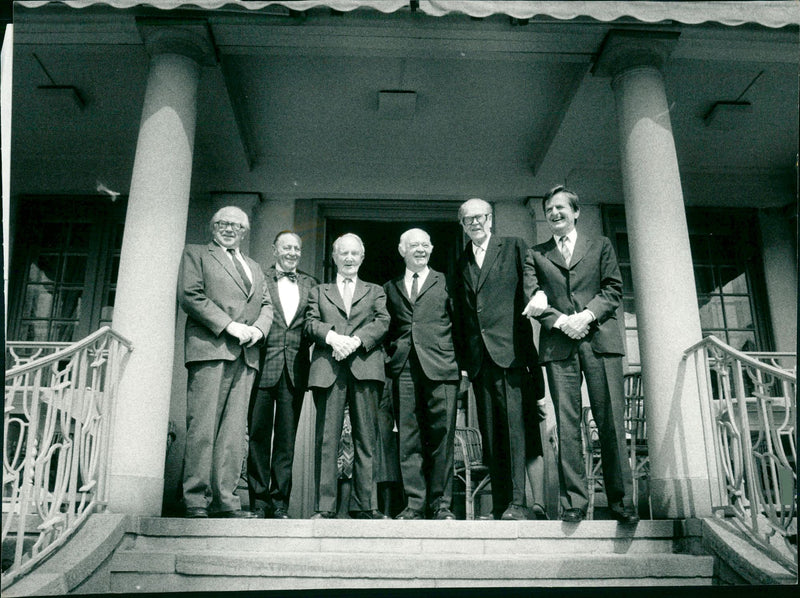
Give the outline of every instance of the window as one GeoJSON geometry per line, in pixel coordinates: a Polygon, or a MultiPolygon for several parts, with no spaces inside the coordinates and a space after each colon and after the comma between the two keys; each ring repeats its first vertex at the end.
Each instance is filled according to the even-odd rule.
{"type": "MultiPolygon", "coordinates": [[[[702,332],[704,336],[713,335],[740,351],[769,350],[772,344],[769,331],[757,214],[755,210],[687,208],[687,218],[702,332]]],[[[630,364],[639,366],[638,325],[624,210],[623,206],[603,206],[605,230],[616,250],[623,280],[623,303],[627,357],[630,364]]]]}
{"type": "Polygon", "coordinates": [[[11,312],[17,316],[10,321],[11,339],[29,341],[74,341],[84,337],[99,327],[111,321],[121,245],[124,216],[124,202],[110,203],[108,199],[80,199],[67,198],[23,198],[15,225],[14,265],[11,270],[10,286],[12,295],[16,300],[11,312]]]}

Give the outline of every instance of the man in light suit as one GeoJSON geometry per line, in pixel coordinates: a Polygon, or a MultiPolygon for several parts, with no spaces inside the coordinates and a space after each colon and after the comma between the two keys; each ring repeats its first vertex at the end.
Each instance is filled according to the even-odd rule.
{"type": "Polygon", "coordinates": [[[577,194],[562,186],[556,186],[544,196],[542,207],[553,237],[544,243],[535,246],[528,252],[525,263],[525,293],[531,299],[525,313],[534,316],[542,323],[539,344],[540,358],[545,367],[556,413],[559,441],[559,478],[563,521],[576,522],[584,519],[588,502],[586,473],[582,454],[580,420],[582,415],[581,380],[586,379],[590,404],[599,433],[605,490],[613,517],[623,523],[635,523],[639,519],[633,506],[631,469],[628,461],[624,423],[624,406],[622,359],[624,347],[616,312],[622,296],[622,280],[614,251],[608,238],[579,234],[575,227],[580,212],[577,194]]]}
{"type": "Polygon", "coordinates": [[[303,330],[305,310],[310,289],[319,283],[316,279],[297,270],[302,250],[302,241],[298,235],[290,231],[282,231],[276,235],[273,245],[274,264],[267,272],[267,286],[274,303],[275,316],[265,343],[261,350],[261,370],[251,394],[249,416],[248,486],[251,506],[257,514],[278,519],[287,519],[292,482],[292,468],[297,428],[308,380],[310,344],[303,330]]]}
{"type": "Polygon", "coordinates": [[[385,383],[383,341],[389,325],[385,293],[380,286],[362,281],[356,276],[364,257],[364,243],[355,234],[346,234],[333,241],[333,259],[338,271],[335,282],[314,287],[309,294],[305,330],[314,344],[309,376],[309,385],[313,390],[316,407],[315,473],[316,493],[314,518],[334,518],[337,508],[337,458],[346,402],[349,407],[354,451],[353,490],[351,497],[351,516],[360,519],[384,519],[388,517],[377,510],[377,495],[374,475],[377,426],[376,411],[379,396],[385,383]]]}
{"type": "Polygon", "coordinates": [[[456,519],[450,510],[452,495],[454,439],[459,370],[455,357],[452,320],[452,301],[444,275],[429,268],[428,263],[433,248],[428,233],[419,229],[410,229],[401,235],[398,249],[406,264],[404,275],[384,285],[391,322],[385,341],[388,356],[387,371],[393,381],[400,447],[400,464],[406,507],[395,519],[425,519],[425,508],[429,508],[433,519],[440,520],[456,519]]]}
{"type": "Polygon", "coordinates": [[[526,520],[525,499],[526,461],[541,457],[543,453],[539,425],[525,426],[525,411],[532,408],[543,395],[543,380],[533,339],[531,323],[522,313],[528,302],[524,294],[522,269],[527,248],[523,240],[515,237],[501,237],[492,234],[492,208],[485,200],[475,198],[464,202],[459,209],[459,221],[470,240],[458,261],[454,286],[458,359],[471,380],[476,397],[478,421],[482,436],[484,453],[490,469],[494,518],[506,520],[526,520]]]}
{"type": "Polygon", "coordinates": [[[240,208],[229,206],[219,210],[211,220],[212,242],[206,245],[186,245],[179,275],[178,299],[187,316],[185,336],[185,362],[188,370],[186,447],[184,460],[183,489],[186,516],[191,518],[220,517],[249,517],[252,513],[240,510],[240,502],[235,493],[245,453],[243,439],[245,435],[248,399],[259,364],[259,349],[256,345],[269,332],[273,313],[270,297],[262,269],[256,262],[242,254],[238,247],[250,228],[248,217],[240,208]]]}

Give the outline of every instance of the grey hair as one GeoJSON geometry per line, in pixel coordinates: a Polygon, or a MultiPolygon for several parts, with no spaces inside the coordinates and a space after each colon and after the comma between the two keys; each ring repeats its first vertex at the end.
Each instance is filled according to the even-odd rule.
{"type": "Polygon", "coordinates": [[[490,203],[482,199],[478,198],[473,198],[468,200],[467,200],[460,205],[458,212],[458,217],[460,221],[463,217],[466,205],[471,202],[480,202],[480,204],[485,205],[486,213],[491,215],[494,212],[490,203]]]}
{"type": "Polygon", "coordinates": [[[346,238],[352,238],[356,240],[359,244],[361,248],[362,254],[365,255],[365,249],[364,244],[362,240],[358,235],[351,233],[347,233],[337,238],[333,243],[332,249],[334,253],[336,253],[340,242],[346,238]]]}
{"type": "Polygon", "coordinates": [[[221,215],[223,212],[230,211],[236,212],[242,217],[245,230],[250,231],[250,226],[249,219],[245,211],[237,206],[226,206],[221,208],[215,213],[211,219],[210,225],[213,229],[214,224],[219,221],[223,219],[221,215]]]}
{"type": "Polygon", "coordinates": [[[399,243],[398,248],[403,254],[407,245],[407,241],[410,234],[414,232],[420,232],[426,235],[430,242],[430,236],[428,232],[422,229],[418,228],[412,228],[402,233],[399,239],[399,243]]]}

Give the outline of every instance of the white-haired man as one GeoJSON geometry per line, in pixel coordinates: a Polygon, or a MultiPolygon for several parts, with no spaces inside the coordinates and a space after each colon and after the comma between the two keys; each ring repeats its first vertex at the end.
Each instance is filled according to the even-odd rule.
{"type": "Polygon", "coordinates": [[[395,518],[405,520],[424,519],[429,508],[431,518],[438,520],[456,519],[450,509],[452,496],[454,439],[457,394],[460,372],[455,356],[452,319],[453,306],[445,275],[428,267],[433,246],[427,232],[414,228],[401,234],[398,249],[406,264],[404,275],[384,285],[391,322],[385,341],[388,356],[387,371],[393,382],[398,427],[400,464],[406,508],[395,518]]]}
{"type": "Polygon", "coordinates": [[[374,475],[374,464],[377,428],[377,403],[385,382],[383,340],[389,325],[385,293],[379,285],[362,281],[357,275],[365,254],[363,243],[357,235],[347,233],[333,243],[333,259],[337,269],[335,282],[316,286],[309,292],[305,329],[314,344],[308,383],[313,392],[317,411],[315,448],[316,476],[315,518],[333,518],[337,510],[338,475],[337,459],[346,403],[349,407],[354,452],[353,481],[350,510],[352,517],[360,519],[380,519],[387,518],[377,508],[377,496],[374,475]]]}
{"type": "Polygon", "coordinates": [[[245,455],[244,439],[250,392],[259,366],[259,347],[255,345],[266,336],[271,326],[273,310],[263,271],[255,261],[243,255],[239,248],[249,229],[248,216],[236,206],[228,206],[220,209],[211,219],[212,241],[206,245],[186,245],[179,275],[178,299],[187,316],[185,336],[185,363],[188,371],[186,419],[187,423],[183,478],[183,493],[186,517],[251,517],[250,511],[242,511],[239,499],[235,493],[245,455]]]}

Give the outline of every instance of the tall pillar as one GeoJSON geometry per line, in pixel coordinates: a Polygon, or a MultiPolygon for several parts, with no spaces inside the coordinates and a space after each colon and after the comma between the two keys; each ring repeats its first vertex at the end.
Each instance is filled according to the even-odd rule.
{"type": "Polygon", "coordinates": [[[121,254],[112,327],[132,341],[133,350],[120,382],[111,441],[109,508],[115,512],[153,516],[160,515],[162,498],[176,322],[176,285],[181,254],[185,239],[190,190],[198,88],[201,66],[214,63],[214,52],[204,25],[194,22],[174,26],[140,23],[140,28],[151,59],[128,202],[121,254]]]}
{"type": "Polygon", "coordinates": [[[653,516],[657,518],[703,517],[711,515],[711,495],[707,452],[693,363],[682,363],[682,352],[702,338],[685,209],[665,87],[660,69],[677,40],[678,33],[662,32],[657,33],[623,30],[609,32],[594,68],[595,75],[611,77],[617,116],[626,217],[635,292],[651,472],[650,485],[653,516]]]}

